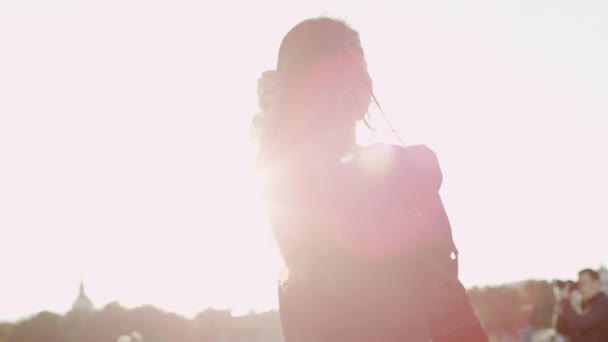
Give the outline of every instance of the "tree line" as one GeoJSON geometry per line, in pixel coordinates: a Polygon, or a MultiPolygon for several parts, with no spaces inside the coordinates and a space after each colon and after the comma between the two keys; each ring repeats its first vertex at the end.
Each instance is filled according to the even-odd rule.
{"type": "MultiPolygon", "coordinates": [[[[71,312],[65,315],[44,311],[18,322],[0,324],[0,342],[115,342],[119,337],[136,331],[142,335],[145,342],[239,342],[243,341],[256,342],[282,342],[282,337],[278,312],[252,313],[242,316],[232,316],[229,310],[207,309],[191,319],[150,306],[128,309],[115,302],[107,305],[101,309],[90,312],[71,312]]],[[[517,338],[527,326],[538,330],[552,325],[554,300],[552,285],[545,281],[528,281],[520,286],[500,286],[469,289],[469,294],[473,307],[489,335],[509,335],[517,338]]]]}

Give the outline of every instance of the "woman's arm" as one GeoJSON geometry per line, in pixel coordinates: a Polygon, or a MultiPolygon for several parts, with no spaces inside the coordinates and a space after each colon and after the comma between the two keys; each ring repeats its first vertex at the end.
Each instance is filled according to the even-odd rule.
{"type": "Polygon", "coordinates": [[[439,191],[443,178],[436,155],[432,150],[425,146],[412,146],[409,161],[415,163],[418,182],[417,196],[421,214],[422,232],[425,241],[423,254],[428,261],[426,273],[428,279],[423,281],[428,284],[426,290],[428,322],[433,342],[455,342],[459,341],[476,342],[486,342],[488,339],[470,303],[466,290],[458,278],[458,254],[452,238],[451,226],[440,196],[439,191]]]}
{"type": "MultiPolygon", "coordinates": [[[[472,308],[466,290],[459,280],[457,274],[457,267],[458,261],[455,249],[451,252],[449,248],[444,248],[444,243],[437,243],[438,254],[430,260],[431,265],[430,270],[431,271],[429,288],[427,294],[429,306],[428,313],[428,319],[433,342],[454,342],[459,341],[482,342],[489,341],[481,326],[479,321],[472,308]],[[454,253],[454,260],[449,256],[454,253]]],[[[438,196],[435,211],[436,224],[449,230],[449,221],[438,196]]],[[[451,240],[451,235],[448,241],[445,246],[449,247],[451,240]]]]}

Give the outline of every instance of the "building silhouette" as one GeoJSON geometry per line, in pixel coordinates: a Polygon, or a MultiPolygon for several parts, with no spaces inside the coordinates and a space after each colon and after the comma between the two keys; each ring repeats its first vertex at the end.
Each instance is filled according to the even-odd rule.
{"type": "Polygon", "coordinates": [[[606,292],[608,295],[608,270],[605,266],[603,263],[598,271],[602,283],[602,287],[605,293],[606,292]]]}
{"type": "Polygon", "coordinates": [[[93,311],[93,306],[92,302],[88,297],[86,294],[83,281],[81,280],[80,284],[79,293],[77,297],[72,306],[72,312],[81,313],[87,313],[93,311]]]}

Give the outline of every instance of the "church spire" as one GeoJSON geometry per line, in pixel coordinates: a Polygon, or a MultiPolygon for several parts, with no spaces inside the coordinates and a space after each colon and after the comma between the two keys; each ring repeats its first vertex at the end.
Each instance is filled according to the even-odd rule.
{"type": "Polygon", "coordinates": [[[87,312],[92,311],[93,307],[91,300],[90,300],[86,294],[84,284],[83,278],[81,275],[80,280],[79,293],[76,299],[73,304],[72,309],[72,311],[83,312],[87,312]]]}
{"type": "Polygon", "coordinates": [[[80,285],[79,292],[79,296],[84,296],[82,295],[86,296],[84,288],[84,283],[82,275],[80,278],[80,285]]]}

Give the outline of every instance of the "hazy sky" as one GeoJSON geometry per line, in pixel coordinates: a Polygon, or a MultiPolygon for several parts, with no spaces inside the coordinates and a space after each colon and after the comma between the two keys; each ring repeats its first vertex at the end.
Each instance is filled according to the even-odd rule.
{"type": "Polygon", "coordinates": [[[249,121],[256,109],[255,86],[260,72],[273,67],[281,37],[301,19],[326,13],[344,18],[360,31],[378,96],[391,121],[407,144],[425,143],[437,152],[444,172],[443,195],[461,254],[461,277],[466,285],[492,284],[530,278],[573,277],[578,269],[608,262],[608,179],[608,9],[605,1],[472,1],[425,1],[425,6],[404,5],[388,0],[355,6],[354,1],[151,1],[1,0],[0,5],[0,265],[0,320],[17,318],[45,308],[64,313],[75,298],[80,277],[84,277],[88,293],[98,308],[115,299],[128,306],[149,303],[190,315],[208,306],[261,309],[276,306],[275,280],[280,261],[262,216],[251,165],[253,150],[249,143],[249,121]]]}

